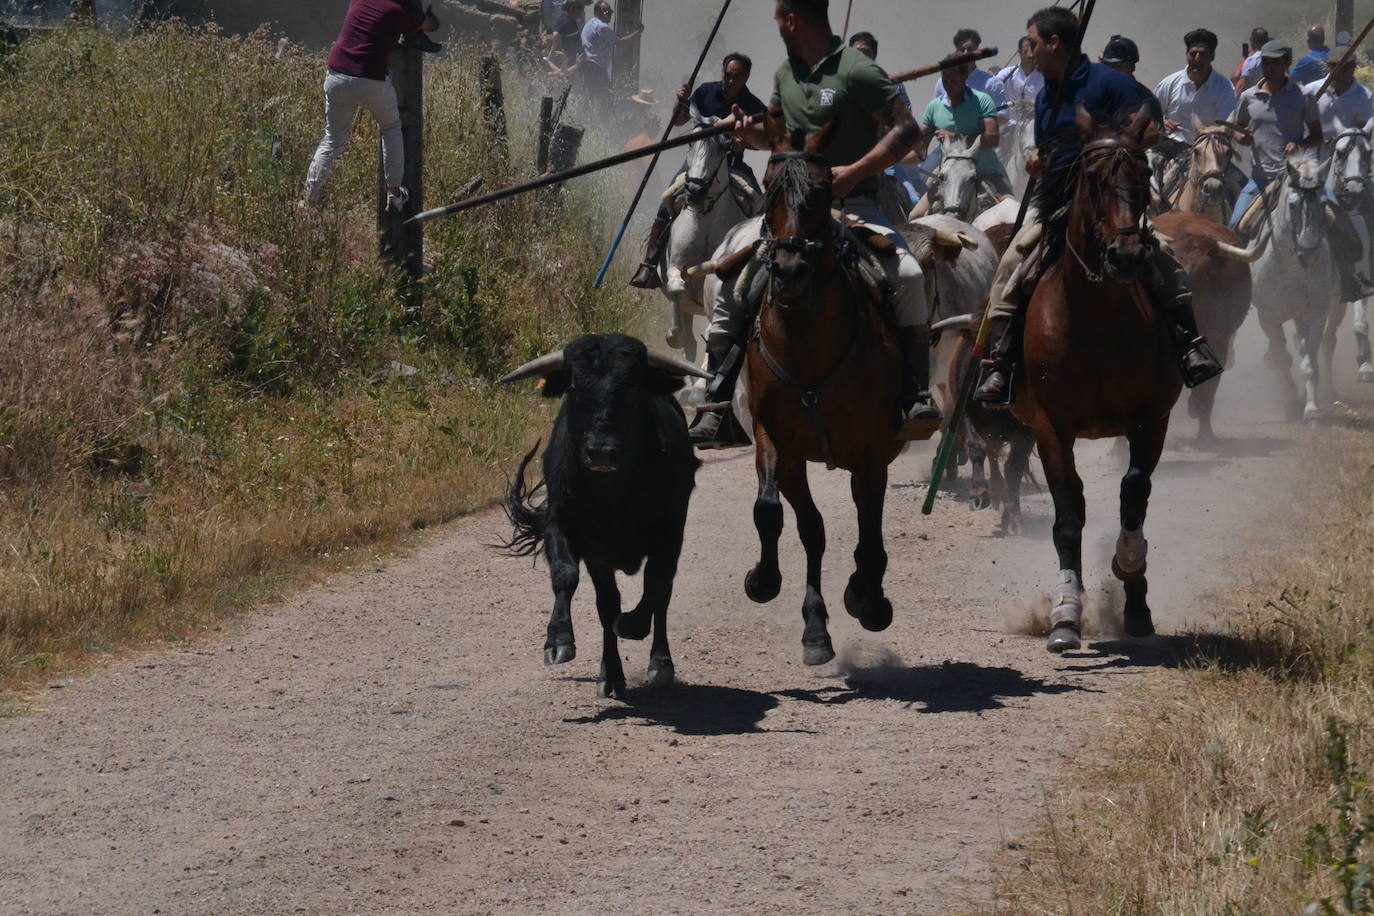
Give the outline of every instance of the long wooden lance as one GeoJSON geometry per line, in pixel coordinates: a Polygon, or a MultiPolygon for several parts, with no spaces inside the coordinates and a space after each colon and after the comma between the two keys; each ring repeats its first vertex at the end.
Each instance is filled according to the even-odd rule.
{"type": "Polygon", "coordinates": [[[841,36],[844,41],[849,41],[849,32],[854,4],[854,0],[849,0],[848,6],[843,29],[841,36]]]}
{"type": "MultiPolygon", "coordinates": [[[[965,366],[950,409],[950,416],[933,465],[931,479],[922,508],[924,516],[932,513],[944,473],[952,456],[963,418],[973,394],[990,340],[991,325],[990,321],[991,301],[990,297],[984,309],[968,362],[965,366]]],[[[1082,46],[1097,0],[1079,0],[1083,5],[1078,37],[1071,50],[1068,63],[1069,71],[1060,76],[1049,123],[1053,125],[1057,123],[1067,96],[1068,85],[1082,51],[1082,46]]],[[[1012,234],[1013,239],[1018,235],[1028,215],[1030,204],[1037,190],[1038,182],[1034,178],[1029,182],[1012,234]]]]}
{"type": "Polygon", "coordinates": [[[1344,56],[1335,67],[1329,67],[1327,76],[1314,98],[1318,99],[1329,90],[1336,71],[1353,61],[1359,48],[1374,27],[1374,18],[1372,18],[1349,46],[1344,56]]]}
{"type": "MultiPolygon", "coordinates": [[[[517,196],[690,144],[699,140],[722,135],[732,131],[735,125],[728,121],[632,151],[619,154],[558,173],[544,176],[533,180],[417,214],[411,221],[424,223],[517,196]]],[[[948,60],[895,74],[891,78],[894,83],[904,83],[935,74],[947,69],[977,62],[1000,54],[997,47],[990,47],[953,58],[948,60]]],[[[745,124],[759,124],[763,119],[757,115],[746,119],[745,124]]],[[[770,108],[769,116],[779,116],[782,111],[770,108]]]]}
{"type": "MultiPolygon", "coordinates": [[[[655,154],[651,160],[601,267],[593,283],[593,289],[599,289],[621,244],[659,160],[661,154],[655,154]]],[[[695,86],[698,76],[731,4],[731,0],[725,0],[716,19],[687,83],[688,89],[695,86]]],[[[672,114],[669,118],[661,139],[666,141],[670,136],[678,113],[685,103],[679,101],[675,103],[672,114]]]]}

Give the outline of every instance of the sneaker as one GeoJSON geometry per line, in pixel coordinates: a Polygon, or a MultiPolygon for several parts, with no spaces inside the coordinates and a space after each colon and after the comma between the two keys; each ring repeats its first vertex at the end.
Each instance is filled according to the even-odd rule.
{"type": "Polygon", "coordinates": [[[389,190],[387,196],[387,209],[398,213],[402,211],[409,199],[409,195],[408,190],[404,187],[398,187],[394,191],[389,190]]]}

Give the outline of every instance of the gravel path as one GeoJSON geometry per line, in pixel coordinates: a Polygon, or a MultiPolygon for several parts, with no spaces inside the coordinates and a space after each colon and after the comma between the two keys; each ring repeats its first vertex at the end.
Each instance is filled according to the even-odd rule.
{"type": "MultiPolygon", "coordinates": [[[[664,691],[635,690],[627,704],[594,698],[599,636],[587,581],[575,606],[581,656],[567,668],[544,668],[541,649],[550,597],[546,570],[485,548],[504,533],[500,514],[483,514],[434,533],[403,560],[352,572],[246,620],[231,634],[190,651],[143,657],[44,694],[44,712],[0,722],[0,913],[607,913],[933,913],[987,899],[990,853],[1036,823],[1042,789],[1065,757],[1091,752],[1087,738],[1119,691],[1158,673],[1161,647],[1106,641],[1070,658],[1048,656],[1040,638],[1016,635],[1055,573],[1048,496],[1027,497],[1025,537],[995,538],[996,513],[973,513],[951,494],[928,520],[918,514],[930,447],[908,453],[894,468],[887,526],[896,621],[887,634],[863,634],[839,602],[855,534],[846,476],[813,468],[813,485],[830,529],[826,584],[839,660],[818,670],[800,665],[802,555],[790,514],[784,538],[784,594],[767,608],[747,602],[740,583],[757,550],[750,517],[755,485],[751,455],[714,456],[701,473],[670,623],[680,685],[664,691]]],[[[1234,439],[1221,454],[1171,449],[1157,478],[1150,519],[1152,602],[1164,633],[1209,621],[1209,596],[1246,572],[1239,553],[1278,510],[1297,471],[1299,430],[1267,420],[1244,377],[1230,377],[1219,408],[1219,432],[1234,439]]],[[[1081,445],[1091,521],[1085,540],[1091,593],[1107,584],[1121,462],[1105,442],[1081,445]]],[[[647,661],[647,645],[625,644],[632,687],[647,661]]]]}

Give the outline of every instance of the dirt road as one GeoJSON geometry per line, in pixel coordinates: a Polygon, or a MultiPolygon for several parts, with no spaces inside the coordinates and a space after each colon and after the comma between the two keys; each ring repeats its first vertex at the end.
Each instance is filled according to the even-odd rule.
{"type": "MultiPolygon", "coordinates": [[[[839,603],[855,530],[846,476],[813,470],[814,487],[830,528],[827,588],[839,661],[818,670],[800,665],[801,552],[789,512],[782,597],[766,608],[748,603],[740,583],[757,550],[750,515],[755,485],[750,455],[712,458],[701,473],[670,623],[680,686],[660,692],[636,690],[627,704],[594,699],[599,637],[587,582],[574,608],[581,656],[567,668],[544,668],[541,647],[550,598],[546,571],[485,548],[503,534],[501,516],[486,513],[436,533],[404,560],[341,575],[329,585],[254,615],[234,633],[186,652],[142,658],[45,694],[46,712],[0,722],[0,913],[168,913],[934,913],[987,899],[990,853],[1035,823],[1042,790],[1063,757],[1092,752],[1086,738],[1121,690],[1156,672],[1160,650],[1109,642],[1062,659],[1012,630],[1054,578],[1048,497],[1028,497],[1026,537],[994,538],[995,514],[971,512],[951,494],[927,520],[917,506],[930,448],[905,455],[894,469],[888,525],[896,622],[887,634],[863,634],[839,603]]],[[[1222,391],[1219,432],[1234,439],[1221,454],[1171,449],[1157,478],[1150,519],[1152,603],[1163,632],[1209,621],[1209,596],[1245,572],[1244,549],[1264,538],[1297,473],[1300,430],[1270,420],[1242,371],[1222,391]]],[[[1108,584],[1120,464],[1106,443],[1081,446],[1089,497],[1088,588],[1108,584]]],[[[647,646],[625,646],[632,683],[647,662],[647,646]]]]}

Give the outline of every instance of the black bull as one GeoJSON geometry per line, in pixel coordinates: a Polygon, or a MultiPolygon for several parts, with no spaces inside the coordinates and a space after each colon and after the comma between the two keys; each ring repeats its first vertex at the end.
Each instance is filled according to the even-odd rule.
{"type": "Polygon", "coordinates": [[[655,687],[673,682],[674,668],[667,639],[666,622],[698,461],[689,442],[684,413],[673,394],[683,386],[683,375],[710,376],[682,360],[650,353],[640,340],[620,335],[587,335],[572,342],[562,351],[533,361],[505,378],[505,383],[538,376],[544,378],[543,396],[564,398],[543,458],[545,501],[537,504],[533,498],[541,487],[527,488],[524,474],[539,445],[524,458],[508,496],[507,511],[515,531],[507,549],[523,556],[543,551],[549,565],[555,599],[545,646],[545,664],[564,664],[576,656],[570,605],[584,564],[593,583],[604,637],[598,694],[604,697],[622,697],[626,685],[617,638],[643,640],[653,631],[647,682],[655,687]],[[644,595],[635,610],[622,614],[615,573],[636,574],[644,566],[644,595]]]}

